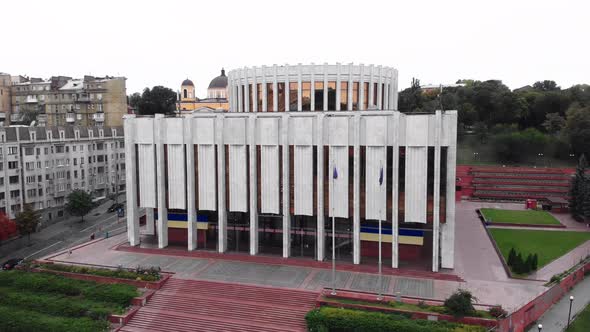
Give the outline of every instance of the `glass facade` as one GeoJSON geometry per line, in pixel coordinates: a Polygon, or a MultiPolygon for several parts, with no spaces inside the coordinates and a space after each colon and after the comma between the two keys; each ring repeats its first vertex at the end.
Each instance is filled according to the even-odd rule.
{"type": "Polygon", "coordinates": [[[258,112],[264,112],[263,101],[265,97],[266,103],[266,111],[271,112],[275,111],[274,94],[277,93],[277,100],[276,111],[280,112],[289,111],[314,111],[335,110],[338,102],[341,111],[352,110],[368,110],[371,105],[378,106],[378,96],[381,92],[381,104],[383,109],[386,103],[386,92],[390,85],[374,83],[372,94],[370,94],[370,83],[366,82],[362,83],[363,91],[360,90],[361,83],[357,82],[340,82],[340,97],[337,101],[337,81],[328,81],[327,90],[323,82],[314,82],[314,88],[312,92],[312,83],[308,81],[303,81],[299,87],[298,82],[289,82],[288,85],[283,82],[276,82],[276,91],[273,83],[256,84],[256,94],[254,94],[254,85],[250,84],[236,87],[236,96],[239,96],[238,91],[241,88],[240,108],[245,111],[245,104],[248,103],[248,110],[253,113],[256,102],[258,112]],[[286,88],[288,86],[289,92],[288,105],[286,98],[286,88]],[[325,110],[324,101],[325,93],[327,93],[327,106],[325,110]],[[360,103],[361,92],[363,97],[362,106],[360,103]],[[299,97],[301,97],[301,109],[299,109],[299,97]],[[349,96],[352,103],[349,109],[349,96]],[[314,102],[312,106],[312,94],[313,92],[314,102]],[[264,87],[266,87],[266,97],[265,94],[264,87]],[[369,100],[372,95],[372,101],[369,100]]]}

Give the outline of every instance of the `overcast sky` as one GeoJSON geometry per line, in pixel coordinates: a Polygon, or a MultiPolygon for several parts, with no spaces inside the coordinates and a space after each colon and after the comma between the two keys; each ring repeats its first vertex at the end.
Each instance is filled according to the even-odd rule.
{"type": "Polygon", "coordinates": [[[29,1],[3,1],[0,7],[0,23],[2,30],[0,41],[0,72],[47,78],[53,75],[81,76],[85,74],[98,75],[119,75],[127,77],[128,94],[156,85],[163,85],[178,91],[181,81],[188,77],[194,81],[198,97],[205,97],[208,82],[224,67],[228,69],[246,66],[307,63],[363,63],[397,67],[400,75],[400,89],[409,86],[412,77],[418,77],[423,84],[453,83],[459,78],[485,79],[500,79],[513,89],[539,80],[552,79],[563,87],[590,82],[590,1],[544,1],[505,0],[485,1],[334,1],[308,0],[286,1],[175,1],[127,1],[123,0],[79,1],[29,1]]]}

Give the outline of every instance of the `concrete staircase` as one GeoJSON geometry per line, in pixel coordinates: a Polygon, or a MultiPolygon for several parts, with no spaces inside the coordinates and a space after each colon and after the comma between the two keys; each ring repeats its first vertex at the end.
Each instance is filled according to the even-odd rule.
{"type": "Polygon", "coordinates": [[[472,167],[470,175],[474,176],[471,184],[475,189],[473,194],[473,198],[488,199],[511,200],[518,201],[528,199],[544,199],[548,197],[558,197],[567,199],[571,176],[560,169],[528,168],[472,167]]]}
{"type": "Polygon", "coordinates": [[[304,291],[217,282],[187,280],[172,278],[160,290],[156,292],[148,302],[146,306],[142,307],[128,323],[120,329],[121,332],[194,331],[306,331],[305,314],[314,307],[318,293],[304,291]]]}

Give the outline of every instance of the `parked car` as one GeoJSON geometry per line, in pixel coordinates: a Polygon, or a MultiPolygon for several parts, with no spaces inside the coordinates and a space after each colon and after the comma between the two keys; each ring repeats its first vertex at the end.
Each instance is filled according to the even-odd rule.
{"type": "Polygon", "coordinates": [[[118,210],[120,208],[124,208],[124,204],[122,203],[115,203],[109,207],[108,212],[114,212],[118,210]]]}
{"type": "Polygon", "coordinates": [[[12,258],[14,259],[10,259],[2,264],[2,270],[11,270],[23,262],[23,259],[21,258],[12,258]]]}

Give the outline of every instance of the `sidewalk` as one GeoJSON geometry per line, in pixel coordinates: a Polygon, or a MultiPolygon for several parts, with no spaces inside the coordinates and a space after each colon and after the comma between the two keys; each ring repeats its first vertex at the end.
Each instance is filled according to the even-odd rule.
{"type": "Polygon", "coordinates": [[[590,303],[590,278],[586,278],[574,287],[571,292],[565,294],[564,297],[542,316],[538,321],[528,332],[538,332],[537,325],[540,324],[544,325],[543,326],[542,332],[561,332],[566,328],[569,306],[569,298],[572,294],[575,298],[572,305],[572,319],[590,303]]]}

